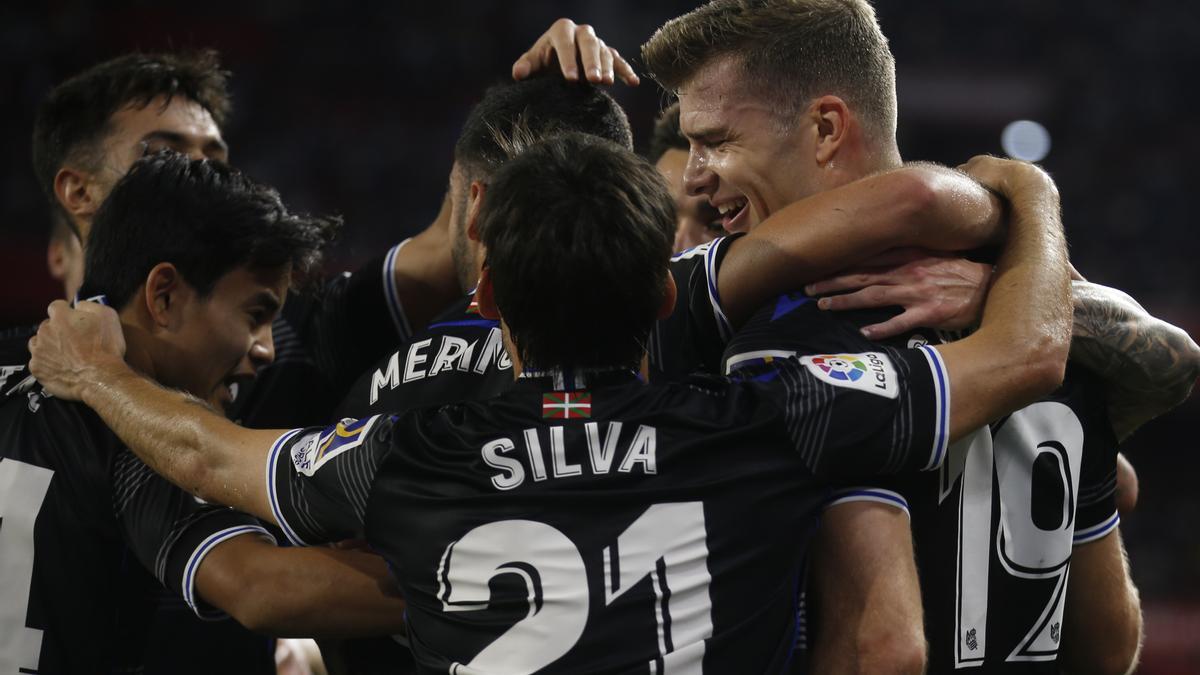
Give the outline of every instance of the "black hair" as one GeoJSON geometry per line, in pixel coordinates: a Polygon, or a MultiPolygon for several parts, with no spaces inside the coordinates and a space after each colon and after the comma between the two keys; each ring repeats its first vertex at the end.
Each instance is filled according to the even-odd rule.
{"type": "Polygon", "coordinates": [[[672,201],[664,180],[652,165],[625,148],[593,136],[571,133],[539,141],[495,171],[481,209],[480,232],[496,302],[523,363],[529,368],[638,366],[645,349],[645,342],[664,297],[676,223],[672,201]]]}
{"type": "Polygon", "coordinates": [[[324,249],[342,226],[340,217],[314,217],[290,214],[274,189],[257,183],[231,167],[208,160],[194,160],[174,152],[166,151],[138,160],[114,188],[97,213],[86,246],[85,280],[80,297],[105,294],[113,307],[124,307],[157,263],[171,262],[200,297],[207,296],[221,277],[237,268],[268,269],[290,264],[294,280],[303,280],[319,267],[324,249]]]}
{"type": "Polygon", "coordinates": [[[174,96],[181,96],[198,104],[210,113],[218,127],[223,127],[231,110],[227,71],[221,69],[217,53],[211,49],[195,52],[148,54],[127,54],[93,66],[56,86],[38,108],[34,126],[32,159],[37,180],[54,208],[61,209],[54,194],[54,179],[59,170],[70,161],[78,162],[90,168],[94,167],[99,143],[108,134],[111,115],[129,105],[145,107],[158,97],[164,97],[168,104],[174,96]]]}
{"type": "Polygon", "coordinates": [[[516,82],[507,82],[490,87],[467,118],[455,148],[455,161],[469,171],[472,178],[485,177],[510,157],[501,139],[512,138],[514,126],[521,125],[537,139],[553,133],[580,132],[607,139],[628,149],[632,149],[632,134],[627,117],[621,107],[607,92],[586,82],[567,82],[560,77],[547,75],[516,82]]]}
{"type": "Polygon", "coordinates": [[[656,163],[667,151],[673,149],[687,152],[690,148],[688,139],[682,134],[680,124],[680,107],[677,100],[662,111],[654,125],[648,149],[647,159],[652,163],[656,163]]]}

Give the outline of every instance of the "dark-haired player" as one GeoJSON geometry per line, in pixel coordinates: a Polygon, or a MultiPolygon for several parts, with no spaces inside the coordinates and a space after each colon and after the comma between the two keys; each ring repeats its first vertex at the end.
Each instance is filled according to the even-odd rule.
{"type": "MultiPolygon", "coordinates": [[[[424,668],[454,672],[613,672],[649,668],[657,672],[765,672],[787,665],[794,639],[795,595],[805,538],[825,491],[819,480],[940,467],[947,442],[1053,388],[1061,378],[1070,335],[1065,252],[1052,183],[1036,168],[1012,170],[1013,224],[980,331],[960,343],[916,350],[883,349],[859,355],[884,394],[832,384],[817,360],[790,368],[778,382],[765,385],[701,378],[674,385],[644,385],[637,373],[654,320],[676,305],[668,263],[675,227],[670,198],[654,167],[614,144],[576,134],[541,141],[494,172],[477,225],[486,253],[477,296],[482,313],[500,320],[520,379],[513,390],[493,399],[284,433],[242,429],[128,370],[110,309],[92,305],[73,310],[58,302],[33,343],[33,370],[56,395],[83,398],[158,470],[210,499],[224,500],[278,523],[296,543],[312,543],[362,533],[386,556],[404,586],[412,645],[424,668]],[[595,256],[601,245],[621,254],[595,256]],[[199,433],[179,433],[180,420],[199,433]]],[[[969,235],[984,242],[996,226],[985,222],[969,235]]]]}
{"type": "MultiPolygon", "coordinates": [[[[114,184],[139,156],[165,148],[196,158],[228,161],[230,152],[221,134],[231,112],[227,72],[221,68],[215,51],[191,53],[127,54],[93,66],[56,86],[39,106],[33,137],[33,162],[38,181],[51,203],[53,228],[48,259],[55,277],[63,280],[66,297],[72,298],[83,275],[83,247],[94,216],[114,184]]],[[[336,276],[320,288],[317,298],[293,295],[271,327],[275,358],[254,381],[227,382],[239,390],[230,414],[247,425],[294,425],[317,416],[328,417],[355,376],[409,333],[409,320],[418,326],[455,296],[437,284],[439,265],[449,269],[444,210],[433,227],[387,251],[351,275],[336,276]]],[[[257,660],[259,672],[274,672],[274,663],[264,639],[247,635],[231,622],[196,624],[187,608],[168,596],[155,627],[160,633],[152,643],[163,656],[165,672],[206,672],[219,667],[219,654],[237,651],[257,660]],[[214,647],[202,634],[212,635],[222,646],[214,647]]],[[[21,369],[27,360],[25,344],[33,328],[11,328],[0,333],[0,376],[21,369]]],[[[156,656],[148,665],[155,672],[156,656]]]]}
{"type": "MultiPolygon", "coordinates": [[[[273,539],[253,517],[199,502],[150,471],[87,408],[51,397],[25,369],[0,398],[0,598],[0,671],[52,673],[131,672],[142,668],[158,579],[201,616],[219,607],[256,631],[278,634],[383,632],[399,628],[403,603],[382,593],[378,581],[387,575],[375,555],[327,550],[302,551],[275,547],[273,539]]],[[[89,243],[86,287],[100,291],[120,313],[131,366],[217,407],[232,402],[229,382],[250,377],[274,356],[270,330],[292,280],[313,270],[338,221],[289,214],[274,191],[256,184],[223,166],[170,153],[140,161],[117,185],[96,216],[89,243]]],[[[225,665],[243,672],[258,666],[228,651],[225,665]]]]}

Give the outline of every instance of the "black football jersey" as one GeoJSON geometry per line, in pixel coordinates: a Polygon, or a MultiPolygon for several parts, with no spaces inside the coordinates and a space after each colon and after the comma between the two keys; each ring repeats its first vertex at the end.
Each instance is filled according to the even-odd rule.
{"type": "MultiPolygon", "coordinates": [[[[829,503],[866,500],[890,503],[910,511],[924,603],[931,673],[949,673],[966,667],[984,673],[1054,673],[1072,545],[1101,538],[1116,528],[1115,487],[1116,442],[1107,417],[1102,387],[1089,372],[1071,365],[1063,386],[1044,400],[1027,407],[954,444],[939,471],[859,485],[845,484],[835,492],[829,503]]],[[[860,326],[886,319],[887,312],[838,313],[819,310],[811,299],[799,293],[786,295],[759,311],[729,344],[724,366],[761,380],[779,376],[766,363],[816,351],[860,351],[873,345],[858,332],[860,326]]],[[[923,329],[889,340],[896,345],[915,346],[952,337],[923,329]]]]}
{"type": "Polygon", "coordinates": [[[837,379],[822,361],[797,364],[772,383],[737,383],[702,376],[672,385],[645,386],[630,371],[525,373],[509,391],[489,401],[463,403],[285,433],[274,445],[268,458],[269,500],[279,524],[292,542],[305,545],[362,535],[387,559],[406,596],[409,638],[425,672],[767,672],[784,667],[792,656],[801,565],[817,507],[827,499],[826,480],[939,467],[946,448],[945,374],[936,352],[877,350],[860,355],[883,396],[837,379]]]}
{"type": "Polygon", "coordinates": [[[504,347],[499,322],[481,317],[472,293],[464,297],[431,321],[429,325],[361,375],[339,407],[337,417],[359,418],[381,413],[403,411],[455,402],[488,399],[507,389],[513,382],[512,364],[504,347]]]}
{"type": "Polygon", "coordinates": [[[215,545],[241,534],[267,534],[254,519],[226,508],[204,505],[158,476],[127,450],[87,407],[47,396],[25,370],[6,386],[0,405],[0,673],[88,673],[135,672],[141,668],[146,636],[159,582],[183,598],[194,611],[206,613],[193,588],[196,570],[215,545]]]}
{"type": "Polygon", "coordinates": [[[731,242],[742,235],[736,234],[714,240],[680,253],[671,259],[671,269],[678,291],[674,310],[669,316],[657,322],[649,337],[648,354],[650,377],[652,382],[667,382],[699,372],[716,373],[719,369],[722,353],[732,334],[732,329],[722,307],[717,284],[718,273],[731,242]]]}
{"type": "Polygon", "coordinates": [[[37,329],[36,325],[0,329],[0,394],[6,391],[8,387],[15,383],[15,376],[22,371],[29,360],[29,353],[27,347],[28,340],[36,333],[37,329]]]}
{"type": "Polygon", "coordinates": [[[261,370],[254,382],[240,390],[229,413],[231,418],[250,428],[275,428],[296,426],[317,419],[331,419],[336,408],[360,373],[410,335],[411,331],[395,288],[394,260],[406,241],[394,247],[383,257],[366,264],[352,275],[348,273],[330,279],[310,297],[291,293],[283,311],[272,325],[275,348],[275,361],[261,370]]]}

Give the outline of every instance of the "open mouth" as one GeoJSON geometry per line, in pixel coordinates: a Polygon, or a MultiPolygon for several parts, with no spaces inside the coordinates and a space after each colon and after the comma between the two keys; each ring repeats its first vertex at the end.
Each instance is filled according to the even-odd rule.
{"type": "Polygon", "coordinates": [[[749,217],[749,207],[748,200],[743,197],[723,203],[716,207],[721,216],[723,228],[728,232],[738,232],[747,229],[749,217]]]}
{"type": "Polygon", "coordinates": [[[230,375],[221,381],[215,393],[215,397],[222,407],[227,407],[238,400],[239,396],[244,396],[248,388],[254,379],[254,375],[230,375]]]}

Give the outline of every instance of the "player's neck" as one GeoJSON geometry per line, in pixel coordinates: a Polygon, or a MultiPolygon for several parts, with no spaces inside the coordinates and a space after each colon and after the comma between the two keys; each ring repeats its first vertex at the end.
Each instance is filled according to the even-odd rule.
{"type": "Polygon", "coordinates": [[[136,317],[130,316],[131,311],[127,309],[119,313],[126,346],[125,360],[134,369],[157,381],[157,369],[155,365],[155,357],[157,340],[143,327],[136,317]]]}

